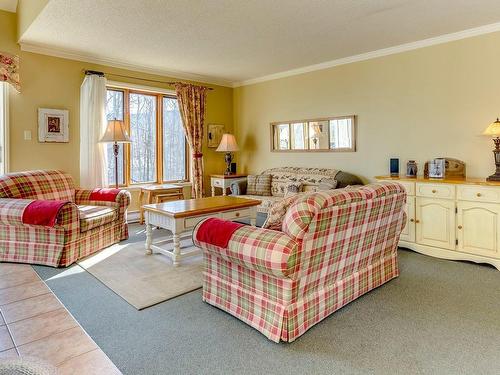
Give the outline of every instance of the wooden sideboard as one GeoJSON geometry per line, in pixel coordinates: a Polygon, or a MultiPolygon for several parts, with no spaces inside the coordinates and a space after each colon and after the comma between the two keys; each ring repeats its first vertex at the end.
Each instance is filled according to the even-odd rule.
{"type": "Polygon", "coordinates": [[[406,206],[407,222],[400,239],[400,246],[428,255],[446,259],[465,260],[481,263],[488,263],[500,270],[500,183],[487,181],[483,179],[437,179],[376,176],[376,180],[397,182],[404,186],[408,194],[406,206]]]}

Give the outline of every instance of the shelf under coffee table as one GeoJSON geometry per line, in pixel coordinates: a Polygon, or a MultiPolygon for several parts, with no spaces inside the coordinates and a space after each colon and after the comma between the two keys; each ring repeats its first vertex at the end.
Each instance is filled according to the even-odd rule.
{"type": "Polygon", "coordinates": [[[146,226],[146,254],[150,255],[154,252],[159,252],[168,256],[172,259],[174,266],[178,266],[183,258],[201,254],[201,250],[195,247],[186,249],[182,249],[180,245],[180,240],[181,234],[192,231],[199,222],[210,217],[216,217],[228,220],[234,220],[249,219],[252,226],[256,224],[257,206],[261,203],[259,200],[242,198],[229,196],[216,196],[204,198],[185,200],[180,200],[156,204],[149,204],[143,206],[145,212],[146,226]],[[159,227],[172,231],[173,250],[169,250],[164,247],[152,243],[152,233],[153,227],[159,227]]]}

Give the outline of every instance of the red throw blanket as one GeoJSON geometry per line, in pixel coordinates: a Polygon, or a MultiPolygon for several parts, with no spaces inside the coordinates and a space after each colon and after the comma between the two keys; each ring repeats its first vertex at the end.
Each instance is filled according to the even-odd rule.
{"type": "Polygon", "coordinates": [[[234,232],[241,227],[245,225],[244,224],[223,220],[216,218],[209,218],[204,221],[199,227],[196,234],[196,238],[198,241],[214,245],[223,248],[227,248],[229,240],[234,232]]]}
{"type": "Polygon", "coordinates": [[[115,202],[116,198],[116,196],[120,193],[121,189],[107,188],[97,188],[92,191],[89,197],[90,202],[91,201],[104,201],[115,202]]]}
{"type": "Polygon", "coordinates": [[[70,201],[52,200],[35,200],[28,205],[24,210],[22,216],[22,220],[23,224],[46,226],[54,227],[58,214],[61,208],[70,201]]]}

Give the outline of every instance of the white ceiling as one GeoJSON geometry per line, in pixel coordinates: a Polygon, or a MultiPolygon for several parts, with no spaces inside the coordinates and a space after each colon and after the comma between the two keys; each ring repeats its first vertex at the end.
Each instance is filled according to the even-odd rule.
{"type": "Polygon", "coordinates": [[[75,58],[121,64],[161,72],[166,72],[201,80],[231,84],[308,66],[476,27],[500,21],[500,0],[210,0],[106,0],[51,0],[21,38],[22,45],[44,47],[38,50],[75,58]]]}
{"type": "Polygon", "coordinates": [[[0,0],[0,10],[2,10],[10,12],[16,12],[16,11],[18,0],[0,0]]]}

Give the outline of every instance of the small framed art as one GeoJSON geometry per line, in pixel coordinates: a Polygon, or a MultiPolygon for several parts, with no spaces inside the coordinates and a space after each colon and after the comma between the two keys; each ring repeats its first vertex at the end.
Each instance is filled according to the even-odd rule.
{"type": "Polygon", "coordinates": [[[221,124],[208,124],[207,141],[207,146],[210,148],[217,148],[219,145],[223,135],[225,127],[221,124]]]}
{"type": "Polygon", "coordinates": [[[38,108],[38,130],[39,142],[47,142],[64,143],[69,142],[69,111],[67,110],[50,109],[44,108],[38,108]]]}
{"type": "Polygon", "coordinates": [[[438,158],[431,160],[429,163],[429,178],[444,178],[445,174],[445,159],[443,158],[438,158]]]}

